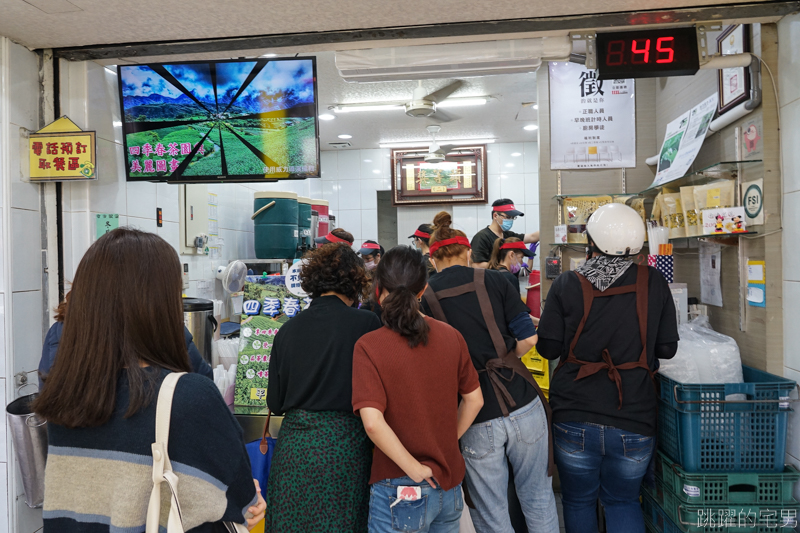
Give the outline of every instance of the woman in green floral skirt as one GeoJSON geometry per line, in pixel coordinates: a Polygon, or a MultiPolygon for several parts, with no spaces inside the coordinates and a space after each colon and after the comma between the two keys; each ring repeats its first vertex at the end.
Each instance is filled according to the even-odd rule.
{"type": "Polygon", "coordinates": [[[331,243],[312,251],[301,273],[302,288],[313,298],[308,308],[281,327],[275,338],[269,367],[268,406],[274,414],[285,414],[273,459],[267,494],[266,533],[350,532],[366,532],[369,507],[369,480],[372,458],[372,446],[360,420],[352,411],[352,375],[354,346],[362,335],[380,328],[382,324],[375,314],[351,307],[367,282],[363,261],[346,243],[331,243]]]}

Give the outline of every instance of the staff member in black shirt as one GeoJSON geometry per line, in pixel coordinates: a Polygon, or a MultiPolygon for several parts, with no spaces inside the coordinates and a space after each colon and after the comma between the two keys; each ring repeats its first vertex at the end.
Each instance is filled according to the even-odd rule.
{"type": "Polygon", "coordinates": [[[315,238],[315,242],[318,247],[326,244],[337,243],[346,243],[350,245],[354,244],[354,238],[352,234],[340,228],[336,228],[329,233],[329,234],[315,238]]]}
{"type": "Polygon", "coordinates": [[[519,359],[536,343],[536,330],[519,293],[496,271],[469,268],[471,249],[464,233],[450,228],[451,218],[448,212],[439,212],[434,221],[435,231],[431,238],[431,259],[439,273],[430,279],[422,304],[423,312],[449,324],[463,335],[479,377],[485,404],[473,424],[462,437],[460,443],[466,466],[466,485],[475,507],[470,512],[477,533],[512,532],[507,489],[510,463],[528,531],[540,533],[557,533],[559,528],[556,506],[552,486],[548,407],[540,389],[519,359]]]}
{"type": "Polygon", "coordinates": [[[267,494],[268,506],[265,531],[296,532],[320,531],[365,532],[367,528],[372,447],[360,420],[352,411],[352,370],[355,345],[362,335],[380,328],[382,323],[375,314],[351,307],[367,282],[363,261],[347,243],[325,245],[308,253],[308,262],[300,272],[302,287],[313,299],[309,307],[281,327],[275,338],[271,353],[267,399],[269,409],[276,414],[286,413],[274,455],[267,494]]]}
{"type": "Polygon", "coordinates": [[[412,240],[412,246],[420,251],[423,255],[427,268],[429,277],[433,275],[437,272],[430,261],[429,241],[434,229],[433,225],[429,224],[421,224],[414,233],[414,234],[408,237],[412,240]]]}
{"type": "Polygon", "coordinates": [[[488,264],[495,241],[500,238],[516,237],[525,243],[534,243],[539,241],[539,231],[526,234],[521,234],[510,231],[516,218],[525,214],[515,208],[513,201],[509,199],[499,199],[492,203],[492,224],[476,233],[471,242],[473,267],[478,268],[488,268],[488,264]]]}
{"type": "Polygon", "coordinates": [[[678,340],[676,313],[668,284],[656,269],[645,266],[634,266],[631,257],[643,247],[645,228],[639,214],[624,204],[608,204],[594,212],[587,225],[591,256],[577,271],[561,274],[549,291],[539,326],[538,353],[549,359],[561,359],[551,382],[550,401],[552,406],[556,461],[561,481],[566,532],[597,531],[596,504],[598,497],[604,506],[608,531],[616,533],[639,533],[645,530],[639,500],[639,489],[654,450],[654,437],[656,433],[657,401],[654,379],[658,358],[667,359],[675,356],[678,340]]]}
{"type": "Polygon", "coordinates": [[[527,248],[521,240],[515,237],[508,237],[510,238],[498,239],[494,242],[491,258],[488,265],[488,269],[501,272],[509,281],[516,290],[519,290],[519,279],[518,274],[521,269],[522,257],[533,257],[535,254],[527,248]]]}

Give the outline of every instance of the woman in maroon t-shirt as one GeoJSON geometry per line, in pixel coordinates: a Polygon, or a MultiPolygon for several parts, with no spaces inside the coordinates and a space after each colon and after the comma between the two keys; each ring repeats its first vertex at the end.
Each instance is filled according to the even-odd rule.
{"type": "Polygon", "coordinates": [[[426,531],[434,524],[437,531],[457,533],[463,505],[461,485],[465,472],[465,463],[459,449],[458,440],[470,426],[483,405],[481,389],[466,343],[460,333],[450,326],[421,314],[418,299],[426,289],[427,269],[422,253],[403,245],[392,249],[383,256],[376,270],[374,287],[382,308],[385,327],[362,336],[355,348],[353,364],[353,410],[361,416],[368,436],[377,446],[372,466],[369,533],[387,533],[398,530],[426,531]]]}

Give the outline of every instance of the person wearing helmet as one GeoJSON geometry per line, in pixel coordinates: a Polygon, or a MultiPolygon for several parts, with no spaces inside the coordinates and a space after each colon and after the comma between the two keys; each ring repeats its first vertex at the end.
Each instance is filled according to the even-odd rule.
{"type": "Polygon", "coordinates": [[[474,235],[471,242],[472,252],[472,268],[488,268],[494,244],[497,239],[513,237],[517,238],[525,243],[535,243],[539,241],[539,231],[523,234],[515,233],[511,231],[515,220],[519,217],[524,216],[524,213],[516,209],[512,200],[505,198],[494,201],[492,205],[492,223],[474,235]]]}
{"type": "Polygon", "coordinates": [[[607,530],[617,533],[643,533],[645,529],[639,501],[639,490],[655,448],[657,400],[654,377],[660,359],[671,359],[677,351],[678,337],[676,312],[668,283],[656,269],[644,265],[636,266],[631,258],[643,247],[645,227],[639,214],[627,205],[614,203],[600,207],[591,216],[587,225],[587,262],[575,271],[564,273],[555,280],[548,294],[539,326],[538,352],[550,360],[561,358],[551,381],[550,402],[552,406],[556,464],[560,475],[566,533],[597,531],[596,503],[599,498],[605,510],[607,530]]]}

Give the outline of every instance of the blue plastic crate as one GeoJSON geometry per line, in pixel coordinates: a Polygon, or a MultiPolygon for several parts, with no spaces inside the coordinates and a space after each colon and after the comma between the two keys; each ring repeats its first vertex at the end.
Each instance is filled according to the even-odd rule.
{"type": "Polygon", "coordinates": [[[681,465],[686,472],[772,472],[781,473],[784,469],[789,403],[785,402],[797,384],[793,381],[745,366],[743,370],[745,382],[740,384],[681,384],[658,374],[661,387],[658,436],[660,448],[669,458],[681,465]],[[744,394],[748,400],[722,403],[729,394],[744,394]]]}
{"type": "Polygon", "coordinates": [[[743,365],[743,383],[715,384],[682,384],[663,375],[655,374],[660,386],[661,400],[680,412],[726,412],[759,411],[775,412],[788,410],[788,406],[779,401],[788,398],[797,385],[794,381],[743,365]],[[748,401],[757,401],[760,403],[713,403],[726,401],[726,396],[733,394],[745,394],[748,401]]]}

